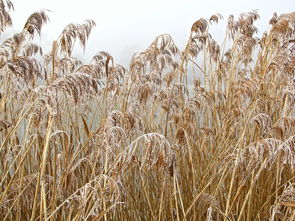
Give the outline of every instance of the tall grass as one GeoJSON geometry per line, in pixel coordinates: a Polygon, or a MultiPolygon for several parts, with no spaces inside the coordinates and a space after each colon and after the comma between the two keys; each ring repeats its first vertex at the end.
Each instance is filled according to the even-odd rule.
{"type": "MultiPolygon", "coordinates": [[[[69,24],[52,44],[52,50],[44,55],[42,48],[34,42],[34,37],[41,34],[42,27],[49,21],[45,11],[32,13],[26,22],[22,31],[1,42],[0,49],[1,98],[0,103],[0,210],[1,220],[185,220],[295,220],[295,83],[294,73],[295,61],[295,13],[274,15],[270,22],[270,27],[261,38],[256,37],[257,29],[254,24],[259,17],[256,11],[242,14],[236,19],[231,15],[228,19],[224,43],[220,47],[209,32],[212,23],[218,23],[222,16],[218,14],[208,19],[201,18],[192,25],[189,39],[183,50],[178,49],[170,35],[164,34],[156,38],[146,50],[134,55],[128,68],[117,64],[109,53],[100,50],[87,65],[71,55],[77,41],[84,47],[95,23],[90,19],[81,24],[69,24]]],[[[9,13],[14,7],[10,1],[0,0],[0,30],[2,34],[12,23],[9,13]]]]}

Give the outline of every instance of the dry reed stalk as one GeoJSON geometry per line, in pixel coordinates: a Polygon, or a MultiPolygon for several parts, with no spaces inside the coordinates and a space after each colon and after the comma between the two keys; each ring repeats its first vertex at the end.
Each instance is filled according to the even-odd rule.
{"type": "MultiPolygon", "coordinates": [[[[295,217],[293,197],[295,159],[294,138],[295,127],[294,114],[295,99],[294,86],[294,36],[295,24],[294,13],[272,16],[270,23],[270,28],[261,38],[257,37],[255,23],[259,16],[256,11],[241,14],[237,19],[230,15],[227,21],[226,34],[221,46],[210,34],[213,23],[218,23],[223,16],[216,14],[207,19],[201,18],[194,23],[189,31],[189,40],[182,51],[178,48],[169,34],[160,35],[142,52],[136,53],[131,60],[128,68],[115,63],[113,56],[105,51],[98,51],[88,64],[84,64],[72,54],[76,43],[80,42],[84,51],[92,29],[95,25],[94,21],[88,19],[82,24],[69,24],[53,44],[50,54],[43,54],[42,47],[34,43],[33,39],[36,34],[40,35],[43,25],[49,21],[45,11],[38,11],[28,18],[21,32],[16,34],[0,43],[0,157],[5,160],[0,162],[0,215],[4,215],[5,220],[35,219],[56,220],[144,220],[148,219],[157,220],[291,220],[295,217]]],[[[12,24],[9,13],[13,6],[10,1],[0,0],[0,34],[12,24]]]]}

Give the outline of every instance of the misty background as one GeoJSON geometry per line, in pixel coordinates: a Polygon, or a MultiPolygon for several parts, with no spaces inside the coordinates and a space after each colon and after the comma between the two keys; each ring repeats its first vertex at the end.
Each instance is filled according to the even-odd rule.
{"type": "Polygon", "coordinates": [[[73,55],[87,64],[98,51],[107,51],[114,57],[115,62],[127,66],[133,54],[137,52],[142,51],[158,36],[165,33],[170,34],[179,48],[183,49],[189,36],[190,29],[192,24],[201,17],[208,18],[213,14],[220,13],[225,19],[218,24],[210,26],[210,32],[217,41],[221,42],[224,37],[227,17],[232,13],[237,20],[239,13],[248,12],[257,9],[261,18],[255,23],[259,30],[258,37],[269,28],[268,23],[274,12],[280,14],[294,11],[294,1],[290,0],[267,0],[260,1],[254,0],[242,1],[228,0],[224,1],[212,0],[201,1],[197,0],[151,0],[147,1],[135,0],[103,0],[85,0],[81,1],[71,0],[12,0],[15,9],[11,14],[13,21],[13,27],[6,31],[6,37],[10,37],[14,33],[21,31],[27,19],[33,12],[45,9],[50,10],[47,13],[51,21],[43,27],[40,41],[45,53],[49,52],[53,41],[58,38],[64,27],[70,23],[81,23],[87,19],[93,19],[96,23],[96,27],[93,29],[84,52],[81,48],[76,46],[73,55]]]}

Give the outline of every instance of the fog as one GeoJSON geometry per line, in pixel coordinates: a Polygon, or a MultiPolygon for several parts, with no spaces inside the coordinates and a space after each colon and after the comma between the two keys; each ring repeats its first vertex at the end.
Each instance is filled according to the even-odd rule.
{"type": "Polygon", "coordinates": [[[114,56],[116,62],[127,65],[133,53],[144,50],[158,35],[165,33],[170,34],[179,48],[183,48],[187,40],[192,23],[201,17],[208,18],[215,13],[219,13],[223,15],[225,21],[218,25],[213,25],[210,31],[216,39],[220,41],[223,39],[227,16],[233,14],[236,18],[240,13],[251,11],[257,8],[260,15],[260,19],[256,24],[260,31],[259,35],[268,28],[268,23],[274,11],[279,14],[294,11],[294,2],[290,0],[282,0],[256,1],[252,0],[244,1],[237,1],[229,0],[225,1],[211,0],[202,1],[192,0],[151,0],[147,1],[135,0],[127,0],[123,1],[115,0],[96,1],[86,0],[81,1],[67,0],[52,0],[48,1],[42,0],[12,0],[15,7],[15,11],[11,13],[14,27],[7,33],[10,34],[21,30],[26,20],[31,13],[44,9],[51,10],[47,12],[50,19],[50,23],[46,24],[42,30],[41,43],[46,51],[49,51],[53,40],[57,39],[59,35],[65,26],[70,23],[81,23],[87,19],[93,19],[97,25],[93,30],[88,41],[84,55],[82,49],[76,48],[73,54],[86,62],[90,61],[91,57],[97,52],[103,50],[107,51],[114,56]]]}

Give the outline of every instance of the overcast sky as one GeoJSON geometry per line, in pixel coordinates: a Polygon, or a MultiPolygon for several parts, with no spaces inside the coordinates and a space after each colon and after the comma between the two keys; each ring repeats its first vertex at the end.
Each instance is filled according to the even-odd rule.
{"type": "MultiPolygon", "coordinates": [[[[105,50],[115,57],[116,63],[123,63],[126,65],[133,53],[144,50],[159,34],[167,33],[171,35],[179,48],[183,48],[188,37],[191,26],[196,20],[202,17],[209,18],[212,14],[217,13],[223,14],[225,21],[230,14],[234,14],[236,18],[240,13],[258,9],[261,19],[256,23],[260,30],[265,31],[268,27],[268,22],[272,16],[273,12],[280,14],[295,11],[295,7],[294,0],[249,0],[245,1],[229,0],[224,1],[220,0],[144,0],[89,0],[11,0],[14,4],[15,10],[12,14],[14,29],[13,31],[21,30],[26,20],[31,13],[44,9],[51,10],[48,14],[50,18],[50,23],[45,26],[42,32],[42,43],[46,49],[50,47],[52,41],[57,38],[65,26],[70,23],[81,23],[87,19],[93,19],[97,25],[93,30],[86,48],[84,59],[87,61],[98,51],[105,50]]],[[[220,25],[212,27],[212,31],[216,38],[222,39],[223,32],[225,28],[225,22],[220,25]]],[[[76,49],[76,55],[80,57],[82,52],[76,49]]]]}

